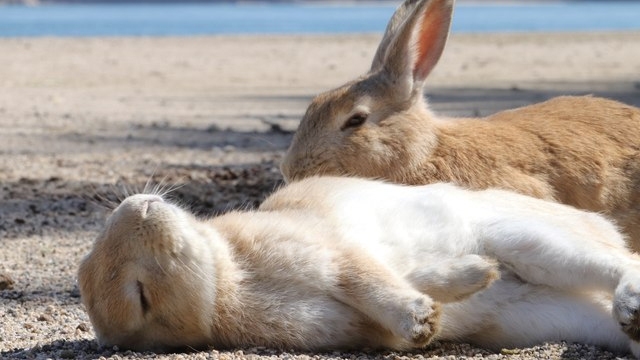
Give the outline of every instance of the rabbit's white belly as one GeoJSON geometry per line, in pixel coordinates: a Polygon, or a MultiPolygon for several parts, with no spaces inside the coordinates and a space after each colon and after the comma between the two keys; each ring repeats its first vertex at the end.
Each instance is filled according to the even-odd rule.
{"type": "Polygon", "coordinates": [[[408,272],[432,258],[451,257],[480,252],[478,235],[471,220],[479,217],[470,213],[475,207],[461,202],[464,200],[450,194],[457,193],[452,185],[440,184],[416,187],[400,187],[383,184],[376,184],[376,189],[369,188],[356,190],[349,192],[350,196],[340,196],[334,209],[339,212],[340,228],[346,241],[352,242],[366,250],[379,261],[387,264],[401,272],[408,272]],[[446,189],[447,197],[442,196],[446,189]]]}

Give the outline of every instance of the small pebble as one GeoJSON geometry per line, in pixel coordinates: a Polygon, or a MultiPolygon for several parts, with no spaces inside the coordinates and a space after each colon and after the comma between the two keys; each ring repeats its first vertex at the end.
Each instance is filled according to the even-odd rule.
{"type": "Polygon", "coordinates": [[[64,359],[74,359],[76,356],[75,352],[72,350],[65,349],[60,352],[60,357],[64,359]]]}
{"type": "Polygon", "coordinates": [[[42,314],[38,316],[37,319],[39,321],[50,323],[54,321],[53,317],[50,315],[46,314],[42,314]]]}
{"type": "Polygon", "coordinates": [[[0,274],[0,291],[3,290],[8,290],[13,289],[15,282],[9,275],[4,274],[0,274]]]}

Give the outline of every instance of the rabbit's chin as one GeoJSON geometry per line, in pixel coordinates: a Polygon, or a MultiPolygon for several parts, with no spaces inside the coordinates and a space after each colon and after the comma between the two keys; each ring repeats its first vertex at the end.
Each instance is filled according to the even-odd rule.
{"type": "Polygon", "coordinates": [[[203,228],[190,214],[156,196],[150,195],[135,195],[126,199],[114,212],[109,219],[105,230],[96,241],[93,249],[81,264],[78,278],[83,301],[101,345],[109,346],[116,345],[123,348],[162,351],[185,345],[195,348],[203,346],[211,336],[211,325],[214,316],[213,305],[215,301],[215,272],[211,244],[217,235],[210,229],[203,228]]]}

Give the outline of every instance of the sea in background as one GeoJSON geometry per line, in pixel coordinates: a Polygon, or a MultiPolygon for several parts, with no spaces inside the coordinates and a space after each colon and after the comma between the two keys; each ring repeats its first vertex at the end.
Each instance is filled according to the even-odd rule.
{"type": "MultiPolygon", "coordinates": [[[[34,6],[10,5],[0,6],[0,37],[35,36],[178,36],[220,34],[342,33],[382,32],[396,5],[358,4],[263,4],[259,3],[241,4],[181,3],[141,4],[111,3],[107,4],[64,4],[34,6]]],[[[457,5],[453,25],[453,32],[498,32],[636,30],[640,29],[640,3],[627,1],[603,1],[595,2],[480,4],[474,3],[457,5]]]]}

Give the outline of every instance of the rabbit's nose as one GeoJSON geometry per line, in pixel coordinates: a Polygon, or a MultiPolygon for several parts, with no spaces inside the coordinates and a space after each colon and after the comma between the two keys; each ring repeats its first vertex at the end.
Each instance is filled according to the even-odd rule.
{"type": "Polygon", "coordinates": [[[150,204],[160,202],[165,203],[161,196],[156,195],[142,194],[137,194],[129,197],[122,202],[116,211],[123,211],[133,215],[138,214],[144,217],[147,213],[150,206],[150,204]]]}
{"type": "Polygon", "coordinates": [[[149,212],[153,205],[154,204],[160,203],[164,203],[164,201],[160,196],[154,195],[150,195],[149,197],[144,199],[143,202],[141,212],[142,210],[142,216],[145,216],[149,212]]]}
{"type": "Polygon", "coordinates": [[[137,194],[139,195],[134,195],[129,198],[128,200],[135,204],[144,205],[148,205],[149,203],[158,202],[164,202],[164,201],[161,196],[157,195],[145,194],[137,194]]]}

